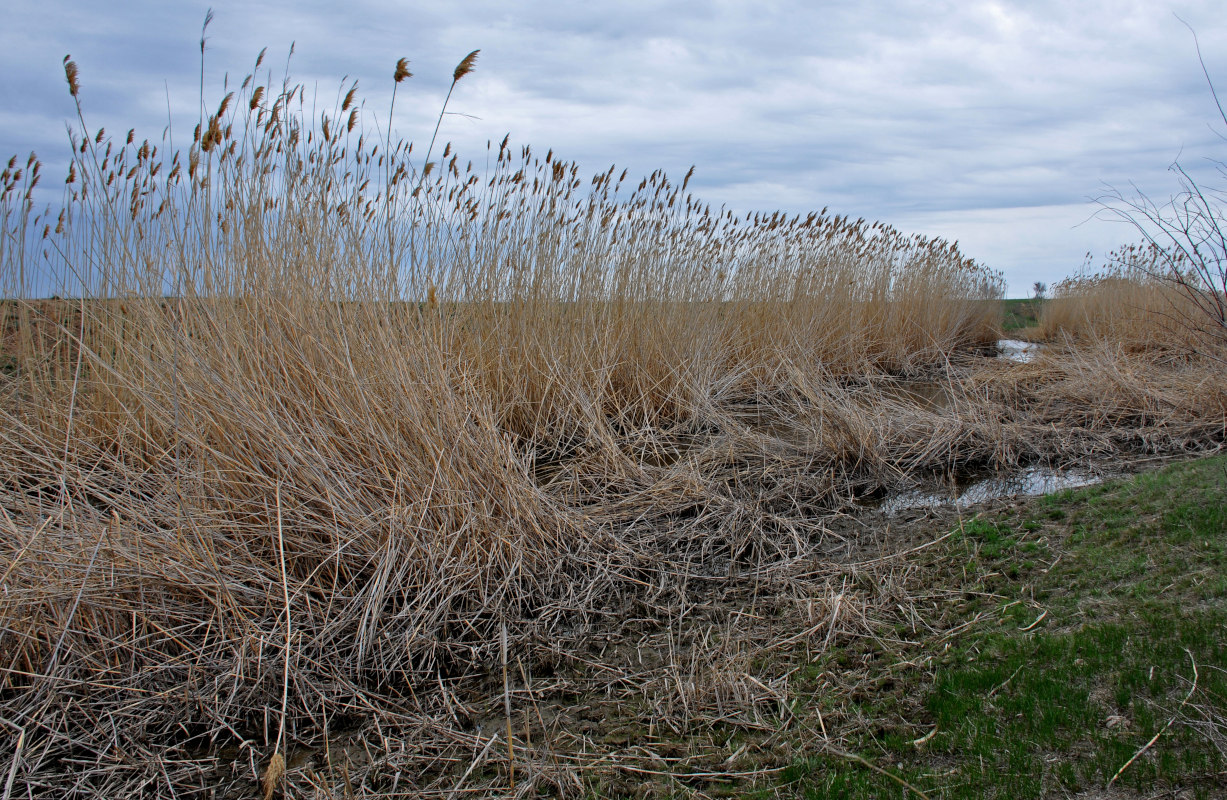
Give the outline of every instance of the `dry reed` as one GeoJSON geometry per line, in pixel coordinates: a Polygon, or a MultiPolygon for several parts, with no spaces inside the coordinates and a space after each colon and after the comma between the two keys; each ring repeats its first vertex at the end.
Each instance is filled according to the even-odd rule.
{"type": "MultiPolygon", "coordinates": [[[[575,165],[499,143],[477,169],[446,146],[438,162],[412,160],[408,143],[371,140],[357,120],[353,86],[316,119],[307,115],[300,87],[253,76],[201,119],[187,151],[78,129],[63,213],[42,229],[31,200],[39,162],[5,169],[0,207],[5,375],[0,378],[0,707],[13,736],[0,755],[33,792],[80,797],[189,791],[225,779],[248,788],[294,778],[293,744],[317,747],[341,721],[371,717],[411,728],[451,717],[445,743],[414,755],[463,783],[496,743],[460,724],[465,709],[444,684],[525,650],[547,659],[542,642],[580,641],[638,602],[685,613],[689,585],[729,587],[804,570],[803,558],[832,543],[819,514],[914,472],[1068,455],[1061,442],[1041,443],[1051,424],[1016,412],[1056,384],[1052,373],[1004,374],[958,366],[962,355],[994,340],[1001,278],[964,257],[954,245],[827,213],[738,215],[702,204],[658,171],[631,189],[613,168],[583,182],[575,165]],[[920,404],[899,382],[942,373],[949,402],[920,404]],[[451,769],[458,749],[472,748],[467,770],[451,769]],[[51,290],[74,300],[35,300],[51,290]]],[[[747,653],[730,643],[714,661],[694,652],[626,685],[645,691],[662,719],[729,720],[755,726],[783,694],[749,674],[747,653]]],[[[855,621],[859,599],[826,588],[806,634],[773,640],[820,649],[855,621]]],[[[542,780],[576,788],[556,751],[548,757],[514,743],[522,791],[542,780]]],[[[1184,442],[1212,442],[1223,397],[1187,413],[1184,442]]],[[[1104,427],[1087,424],[1086,446],[1110,450],[1104,427]]],[[[453,84],[473,69],[476,50],[455,69],[453,84]]],[[[77,68],[66,59],[66,75],[77,98],[77,68]]],[[[402,59],[393,80],[411,77],[402,59]]]]}
{"type": "Polygon", "coordinates": [[[1227,344],[1221,324],[1205,311],[1209,308],[1221,308],[1223,299],[1220,292],[1216,301],[1213,290],[1197,288],[1201,283],[1193,278],[1183,281],[1172,280],[1171,270],[1181,270],[1181,263],[1151,244],[1125,246],[1111,253],[1105,266],[1062,281],[1055,286],[1052,300],[1044,305],[1040,322],[1040,336],[1050,340],[1068,337],[1076,341],[1095,339],[1113,342],[1132,352],[1166,352],[1176,356],[1193,354],[1215,356],[1227,344]]]}

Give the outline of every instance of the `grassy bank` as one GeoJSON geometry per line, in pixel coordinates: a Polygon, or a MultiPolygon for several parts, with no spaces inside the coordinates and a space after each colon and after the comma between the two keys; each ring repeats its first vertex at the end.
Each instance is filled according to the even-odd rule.
{"type": "MultiPolygon", "coordinates": [[[[775,598],[725,598],[713,604],[757,620],[754,634],[715,624],[706,667],[677,639],[665,660],[693,705],[683,725],[680,696],[668,712],[661,702],[672,687],[631,659],[583,654],[628,681],[638,672],[642,699],[631,703],[619,691],[556,695],[545,689],[534,702],[560,725],[533,734],[555,742],[575,735],[597,754],[580,774],[589,797],[658,796],[1021,798],[1060,797],[1218,797],[1227,767],[1227,457],[1219,456],[1045,498],[989,504],[961,518],[948,509],[868,522],[895,528],[884,548],[871,547],[825,576],[839,592],[801,599],[777,588],[775,598]]],[[[507,761],[480,773],[491,789],[507,781],[507,761]]],[[[582,686],[583,671],[560,670],[552,683],[582,686]]],[[[711,625],[712,603],[691,624],[711,625]]]]}
{"type": "MultiPolygon", "coordinates": [[[[873,724],[850,728],[843,747],[889,770],[890,777],[840,755],[818,755],[794,764],[787,777],[810,797],[899,797],[899,778],[934,798],[1098,796],[1152,796],[1163,791],[1204,798],[1217,797],[1227,773],[1227,539],[1227,459],[1218,457],[1069,493],[969,520],[921,566],[933,591],[962,590],[943,627],[961,632],[922,639],[906,659],[873,646],[836,651],[819,663],[828,671],[863,649],[879,666],[870,681],[888,680],[890,687],[867,695],[856,711],[873,724]],[[1112,785],[1117,793],[1094,794],[1112,785]]],[[[812,702],[841,705],[839,698],[818,685],[812,702]]]]}
{"type": "Polygon", "coordinates": [[[1044,301],[1033,299],[1006,299],[1002,301],[1003,309],[1002,331],[1007,335],[1038,326],[1044,301]]]}

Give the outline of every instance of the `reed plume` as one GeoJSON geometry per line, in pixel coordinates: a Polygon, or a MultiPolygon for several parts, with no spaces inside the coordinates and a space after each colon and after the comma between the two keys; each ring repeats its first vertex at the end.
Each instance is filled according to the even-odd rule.
{"type": "Polygon", "coordinates": [[[453,83],[458,81],[465,76],[473,72],[477,58],[481,50],[473,50],[461,60],[455,68],[453,74],[453,83]]]}
{"type": "Polygon", "coordinates": [[[66,55],[63,60],[66,80],[69,87],[70,96],[77,97],[79,92],[79,69],[76,63],[72,61],[70,55],[66,55]]]}

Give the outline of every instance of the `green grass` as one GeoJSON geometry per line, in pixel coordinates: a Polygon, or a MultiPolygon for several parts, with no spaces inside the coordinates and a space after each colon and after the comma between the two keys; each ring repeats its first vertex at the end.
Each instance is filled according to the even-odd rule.
{"type": "Polygon", "coordinates": [[[1008,299],[1003,301],[1003,316],[1002,329],[1004,333],[1037,326],[1042,302],[1034,299],[1008,299]]]}
{"type": "MultiPolygon", "coordinates": [[[[971,520],[929,564],[936,582],[950,588],[963,581],[963,601],[953,619],[978,620],[956,639],[926,641],[904,671],[891,670],[891,690],[850,698],[856,713],[876,722],[851,736],[852,750],[933,798],[1033,798],[1069,795],[1105,787],[1119,769],[1178,713],[1197,666],[1197,690],[1190,704],[1216,707],[1221,721],[1227,714],[1227,457],[1216,457],[1111,484],[1063,493],[1034,503],[1021,515],[971,520]],[[913,741],[936,729],[921,746],[913,741]]],[[[1227,763],[1205,735],[1178,720],[1116,780],[1120,788],[1146,794],[1182,788],[1189,797],[1221,797],[1227,763]]],[[[914,796],[893,779],[844,756],[818,755],[796,762],[783,780],[805,797],[873,798],[914,796]]],[[[836,652],[825,666],[836,669],[849,654],[836,652]]]]}

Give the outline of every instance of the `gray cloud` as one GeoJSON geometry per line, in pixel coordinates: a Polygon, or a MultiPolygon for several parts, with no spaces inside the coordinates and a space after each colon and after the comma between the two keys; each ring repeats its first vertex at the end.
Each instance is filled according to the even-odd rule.
{"type": "MultiPolygon", "coordinates": [[[[1227,89],[1227,25],[1216,2],[1188,0],[1166,7],[1150,2],[891,2],[848,4],[765,2],[580,4],[561,2],[400,2],[373,0],[348,4],[219,0],[206,54],[206,99],[217,102],[224,72],[240,81],[261,47],[270,47],[267,67],[279,83],[290,41],[297,42],[290,72],[330,105],[343,75],[360,81],[368,126],[385,123],[395,59],[407,55],[417,76],[398,93],[395,127],[406,138],[428,138],[455,64],[470,49],[483,49],[477,73],[459,86],[442,133],[473,159],[484,157],[485,143],[510,131],[513,141],[555,151],[591,173],[614,163],[643,175],[659,167],[677,175],[697,164],[693,189],[707,201],[735,208],[800,211],[823,207],[961,241],[968,254],[1006,272],[1016,295],[1038,280],[1053,282],[1078,267],[1086,250],[1101,251],[1134,238],[1118,224],[1083,222],[1094,210],[1086,199],[1131,181],[1161,197],[1175,187],[1165,169],[1179,153],[1200,170],[1203,156],[1223,155],[1224,144],[1208,126],[1216,113],[1180,15],[1198,30],[1208,67],[1227,89]]],[[[60,58],[70,52],[81,66],[88,124],[158,137],[172,112],[177,131],[191,129],[199,106],[199,28],[206,6],[119,0],[103,9],[59,0],[18,0],[0,37],[0,152],[38,151],[51,165],[65,149],[64,124],[76,115],[63,84],[60,58]]]]}

